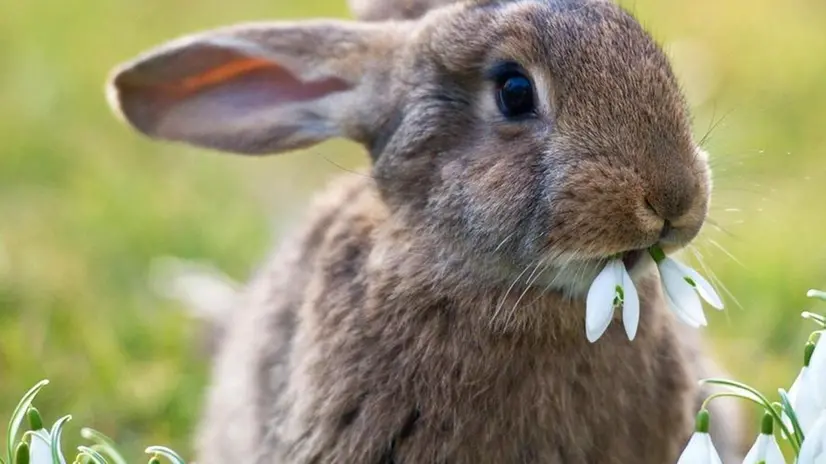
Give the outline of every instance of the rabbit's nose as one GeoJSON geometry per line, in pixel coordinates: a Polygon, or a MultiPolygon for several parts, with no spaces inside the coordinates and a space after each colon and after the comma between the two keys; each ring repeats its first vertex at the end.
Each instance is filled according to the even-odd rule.
{"type": "Polygon", "coordinates": [[[648,208],[664,221],[663,234],[667,234],[666,230],[681,226],[681,221],[691,210],[699,193],[697,182],[684,178],[676,178],[672,177],[652,187],[645,199],[648,208]]]}

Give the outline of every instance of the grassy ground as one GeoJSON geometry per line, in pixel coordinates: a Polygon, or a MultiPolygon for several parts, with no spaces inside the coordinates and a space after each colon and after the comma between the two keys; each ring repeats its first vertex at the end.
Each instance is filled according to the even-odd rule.
{"type": "MultiPolygon", "coordinates": [[[[152,259],[167,254],[212,261],[238,280],[246,278],[278,233],[304,208],[306,197],[344,166],[362,165],[366,158],[352,145],[336,141],[306,152],[265,159],[246,159],[151,143],[135,136],[110,116],[102,95],[102,82],[110,66],[176,34],[236,21],[277,17],[346,16],[343,0],[315,0],[308,2],[147,0],[136,2],[118,0],[15,1],[0,14],[0,197],[0,415],[4,418],[22,393],[37,380],[48,376],[53,382],[37,401],[42,412],[74,413],[76,425],[67,429],[67,444],[81,422],[109,434],[136,456],[145,444],[168,444],[186,453],[206,381],[206,368],[197,349],[197,326],[176,306],[153,295],[145,279],[152,259]]],[[[810,304],[804,297],[807,288],[826,285],[826,157],[826,34],[826,4],[812,0],[796,0],[782,4],[768,0],[670,2],[641,0],[627,4],[669,49],[696,110],[698,137],[718,121],[707,146],[715,157],[717,192],[712,219],[728,232],[708,227],[697,247],[733,296],[725,313],[712,315],[710,334],[720,359],[736,377],[770,391],[791,381],[799,363],[801,338],[808,328],[797,315],[810,304]]]]}

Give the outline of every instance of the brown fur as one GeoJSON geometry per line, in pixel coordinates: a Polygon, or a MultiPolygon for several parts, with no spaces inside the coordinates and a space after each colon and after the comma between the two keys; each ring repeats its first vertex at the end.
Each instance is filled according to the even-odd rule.
{"type": "Polygon", "coordinates": [[[480,0],[436,8],[417,20],[363,24],[336,22],[239,26],[175,42],[118,69],[110,96],[127,121],[149,136],[235,152],[273,153],[311,144],[337,135],[364,143],[374,162],[369,174],[346,176],[315,203],[306,227],[288,241],[252,283],[227,330],[198,442],[200,464],[242,460],[266,463],[672,463],[691,432],[699,392],[696,381],[707,369],[691,335],[666,311],[651,260],[634,268],[642,309],[639,334],[629,343],[617,320],[596,344],[586,342],[584,326],[584,293],[608,256],[658,243],[672,253],[694,238],[704,222],[711,190],[707,160],[691,138],[688,110],[664,54],[631,16],[612,3],[569,0],[502,2],[480,0]],[[537,117],[515,123],[500,116],[484,73],[502,60],[519,62],[529,73],[538,93],[537,117]],[[216,75],[231,75],[215,86],[197,86],[216,75]],[[666,218],[673,228],[661,235],[666,218]]]}

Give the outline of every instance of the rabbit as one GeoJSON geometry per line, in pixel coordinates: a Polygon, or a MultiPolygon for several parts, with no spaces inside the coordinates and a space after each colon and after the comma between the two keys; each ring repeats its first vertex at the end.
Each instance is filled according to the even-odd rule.
{"type": "MultiPolygon", "coordinates": [[[[343,174],[313,200],[304,223],[282,242],[235,300],[214,362],[211,385],[196,440],[197,463],[304,463],[674,463],[692,432],[699,399],[709,393],[696,382],[714,367],[702,356],[696,332],[683,328],[666,307],[654,262],[644,250],[657,243],[670,255],[693,241],[705,222],[712,189],[708,156],[692,137],[689,110],[665,54],[631,14],[612,2],[597,0],[471,0],[445,3],[420,14],[376,13],[371,21],[321,20],[243,23],[177,38],[114,68],[106,86],[109,103],[121,120],[148,138],[223,152],[260,156],[303,149],[339,136],[363,145],[370,158],[369,170],[343,174]],[[608,258],[620,253],[632,273],[640,297],[641,319],[636,338],[630,342],[617,322],[594,344],[585,337],[585,294],[608,258]]],[[[725,456],[736,456],[736,446],[730,440],[718,448],[725,456]]],[[[724,417],[714,411],[711,422],[718,428],[724,417]]]]}

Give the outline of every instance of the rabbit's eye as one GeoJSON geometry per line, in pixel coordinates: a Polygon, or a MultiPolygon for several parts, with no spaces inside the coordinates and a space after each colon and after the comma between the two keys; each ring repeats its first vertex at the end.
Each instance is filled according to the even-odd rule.
{"type": "Polygon", "coordinates": [[[504,116],[511,118],[528,115],[534,112],[534,94],[531,81],[527,77],[520,73],[516,72],[512,72],[499,77],[497,84],[497,103],[500,110],[504,116]]]}

